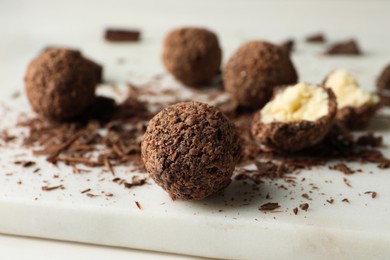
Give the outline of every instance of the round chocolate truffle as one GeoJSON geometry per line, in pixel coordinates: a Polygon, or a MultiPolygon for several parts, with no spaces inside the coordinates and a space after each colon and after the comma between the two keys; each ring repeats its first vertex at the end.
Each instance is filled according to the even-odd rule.
{"type": "Polygon", "coordinates": [[[297,73],[291,60],[288,53],[281,47],[267,42],[259,41],[253,41],[245,44],[238,49],[229,60],[226,65],[224,71],[224,82],[225,90],[231,93],[232,97],[237,100],[241,106],[252,109],[258,109],[264,106],[271,98],[274,87],[279,85],[292,84],[296,83],[298,78],[297,73]]]}
{"type": "Polygon", "coordinates": [[[240,146],[234,125],[230,122],[224,114],[213,107],[206,104],[191,101],[176,104],[163,109],[150,121],[142,142],[141,150],[142,156],[146,169],[157,184],[167,191],[172,199],[200,200],[226,187],[231,181],[232,174],[240,155],[240,146]]]}
{"type": "Polygon", "coordinates": [[[170,73],[178,80],[186,85],[195,87],[204,84],[209,83],[213,78],[219,72],[221,63],[222,54],[216,34],[208,30],[200,28],[182,28],[170,32],[166,37],[164,42],[162,59],[165,66],[170,73]]]}
{"type": "Polygon", "coordinates": [[[390,64],[388,64],[383,70],[377,80],[377,85],[378,89],[383,89],[390,90],[390,64]]]}
{"type": "Polygon", "coordinates": [[[101,81],[102,73],[102,67],[99,65],[83,57],[79,51],[61,48],[47,48],[34,59],[29,65],[24,78],[27,96],[31,104],[34,111],[40,115],[52,121],[58,121],[69,120],[79,116],[89,108],[93,103],[95,99],[95,86],[101,81]]]}

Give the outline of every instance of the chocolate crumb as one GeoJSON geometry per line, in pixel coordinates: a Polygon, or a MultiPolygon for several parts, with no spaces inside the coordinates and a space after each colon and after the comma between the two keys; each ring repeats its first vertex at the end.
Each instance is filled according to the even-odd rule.
{"type": "Polygon", "coordinates": [[[147,183],[147,178],[140,179],[136,178],[133,177],[132,182],[128,183],[130,182],[124,182],[124,186],[129,189],[136,186],[141,186],[147,183]]]}
{"type": "Polygon", "coordinates": [[[368,192],[364,192],[364,194],[371,194],[371,196],[373,199],[377,197],[377,192],[373,191],[366,191],[368,192]]]}
{"type": "Polygon", "coordinates": [[[114,42],[135,42],[140,40],[140,37],[141,33],[139,30],[131,29],[107,29],[105,32],[105,38],[107,41],[114,42]]]}
{"type": "Polygon", "coordinates": [[[362,54],[360,49],[356,41],[352,39],[350,40],[348,40],[335,43],[328,48],[325,52],[324,54],[329,55],[360,55],[362,54]]]}
{"type": "Polygon", "coordinates": [[[138,208],[138,209],[142,210],[142,208],[139,202],[137,201],[135,201],[135,203],[138,208]]]}
{"type": "Polygon", "coordinates": [[[355,173],[357,171],[353,170],[344,163],[338,163],[332,166],[329,166],[329,169],[334,170],[336,170],[348,175],[351,174],[355,173]]]}
{"type": "Polygon", "coordinates": [[[96,195],[91,193],[86,193],[87,196],[93,198],[98,196],[100,195],[96,195]]]}
{"type": "Polygon", "coordinates": [[[264,211],[271,211],[276,209],[280,207],[281,206],[277,203],[269,202],[267,203],[266,203],[260,206],[259,209],[259,210],[264,211]]]}
{"type": "Polygon", "coordinates": [[[36,164],[34,161],[16,161],[13,163],[17,165],[21,165],[21,166],[26,168],[32,166],[36,164]]]}
{"type": "Polygon", "coordinates": [[[329,204],[333,204],[334,200],[333,198],[328,198],[330,199],[326,200],[329,204]]]}
{"type": "Polygon", "coordinates": [[[298,208],[296,206],[293,210],[294,214],[297,215],[298,213],[298,208]]]}
{"type": "Polygon", "coordinates": [[[302,194],[302,197],[308,200],[312,200],[307,193],[303,193],[305,194],[302,194]]]}
{"type": "Polygon", "coordinates": [[[349,187],[352,187],[352,185],[351,185],[349,180],[347,178],[343,178],[344,183],[349,187]]]}
{"type": "Polygon", "coordinates": [[[304,203],[299,205],[300,209],[305,210],[303,211],[307,211],[309,207],[309,204],[308,203],[304,203]]]}
{"type": "Polygon", "coordinates": [[[374,136],[374,134],[372,133],[367,133],[367,134],[360,136],[357,140],[357,144],[361,146],[365,146],[378,147],[382,146],[383,142],[383,137],[379,136],[374,136]]]}

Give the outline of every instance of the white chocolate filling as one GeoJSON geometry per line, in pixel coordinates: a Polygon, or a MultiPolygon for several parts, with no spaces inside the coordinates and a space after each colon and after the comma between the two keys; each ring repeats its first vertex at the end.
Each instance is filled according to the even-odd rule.
{"type": "Polygon", "coordinates": [[[261,120],[263,123],[280,122],[291,122],[304,120],[309,121],[315,121],[323,116],[327,115],[329,111],[329,96],[325,89],[321,88],[320,86],[303,83],[299,83],[293,86],[289,86],[277,93],[273,99],[265,105],[261,111],[261,120]]]}
{"type": "Polygon", "coordinates": [[[328,77],[325,82],[325,86],[331,88],[335,95],[337,100],[338,105],[338,109],[348,106],[355,107],[359,107],[366,104],[375,104],[379,102],[379,98],[377,95],[364,92],[360,87],[356,80],[351,74],[344,70],[334,70],[328,77]]]}

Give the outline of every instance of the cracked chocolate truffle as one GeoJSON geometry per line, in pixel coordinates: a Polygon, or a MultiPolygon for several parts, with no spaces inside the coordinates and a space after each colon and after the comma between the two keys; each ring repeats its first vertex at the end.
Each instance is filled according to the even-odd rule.
{"type": "Polygon", "coordinates": [[[336,99],[332,91],[326,88],[320,86],[303,83],[290,86],[284,86],[276,89],[273,98],[259,112],[255,113],[252,125],[252,133],[256,141],[261,145],[270,150],[292,152],[302,150],[313,146],[321,141],[329,131],[333,124],[337,109],[336,99]]]}
{"type": "Polygon", "coordinates": [[[390,64],[388,64],[383,70],[377,80],[377,87],[378,93],[381,98],[382,104],[388,106],[390,106],[390,64]]]}
{"type": "Polygon", "coordinates": [[[89,108],[95,102],[95,87],[101,81],[102,75],[102,67],[94,62],[83,57],[79,51],[62,48],[51,48],[44,49],[29,65],[24,78],[27,96],[34,111],[41,116],[53,121],[58,121],[69,120],[79,116],[89,108]]]}
{"type": "Polygon", "coordinates": [[[162,110],[150,121],[142,142],[141,149],[142,157],[146,169],[157,184],[167,191],[172,199],[200,200],[213,194],[226,187],[231,181],[231,176],[240,156],[240,146],[235,128],[225,115],[214,107],[201,103],[192,101],[174,104],[162,110]]]}
{"type": "Polygon", "coordinates": [[[336,97],[338,105],[338,109],[336,118],[339,123],[351,129],[360,129],[365,127],[380,107],[380,99],[378,95],[369,93],[361,89],[355,77],[345,70],[338,69],[331,72],[326,78],[323,85],[332,89],[336,97]]]}
{"type": "Polygon", "coordinates": [[[166,37],[164,42],[162,59],[166,68],[176,79],[189,86],[195,87],[200,85],[209,83],[219,72],[222,58],[222,54],[216,34],[208,30],[200,28],[181,28],[170,32],[166,37]]]}
{"type": "Polygon", "coordinates": [[[253,109],[258,109],[264,106],[271,98],[274,87],[279,85],[292,84],[296,83],[298,78],[297,73],[291,60],[288,53],[282,48],[267,42],[257,41],[253,41],[245,44],[238,49],[229,60],[224,69],[224,80],[225,90],[231,93],[232,97],[237,100],[241,106],[253,109]]]}

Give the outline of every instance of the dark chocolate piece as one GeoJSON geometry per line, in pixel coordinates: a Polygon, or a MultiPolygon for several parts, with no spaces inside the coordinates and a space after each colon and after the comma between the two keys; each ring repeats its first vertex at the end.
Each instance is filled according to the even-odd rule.
{"type": "Polygon", "coordinates": [[[356,41],[352,39],[348,40],[335,43],[328,47],[328,48],[325,52],[326,55],[361,55],[362,53],[356,41]]]}
{"type": "Polygon", "coordinates": [[[105,32],[105,38],[107,41],[114,42],[135,42],[140,40],[141,33],[139,30],[129,29],[107,29],[105,32]]]}
{"type": "Polygon", "coordinates": [[[311,43],[324,43],[326,42],[326,38],[324,34],[320,33],[318,33],[310,35],[305,38],[305,41],[311,43]]]}

